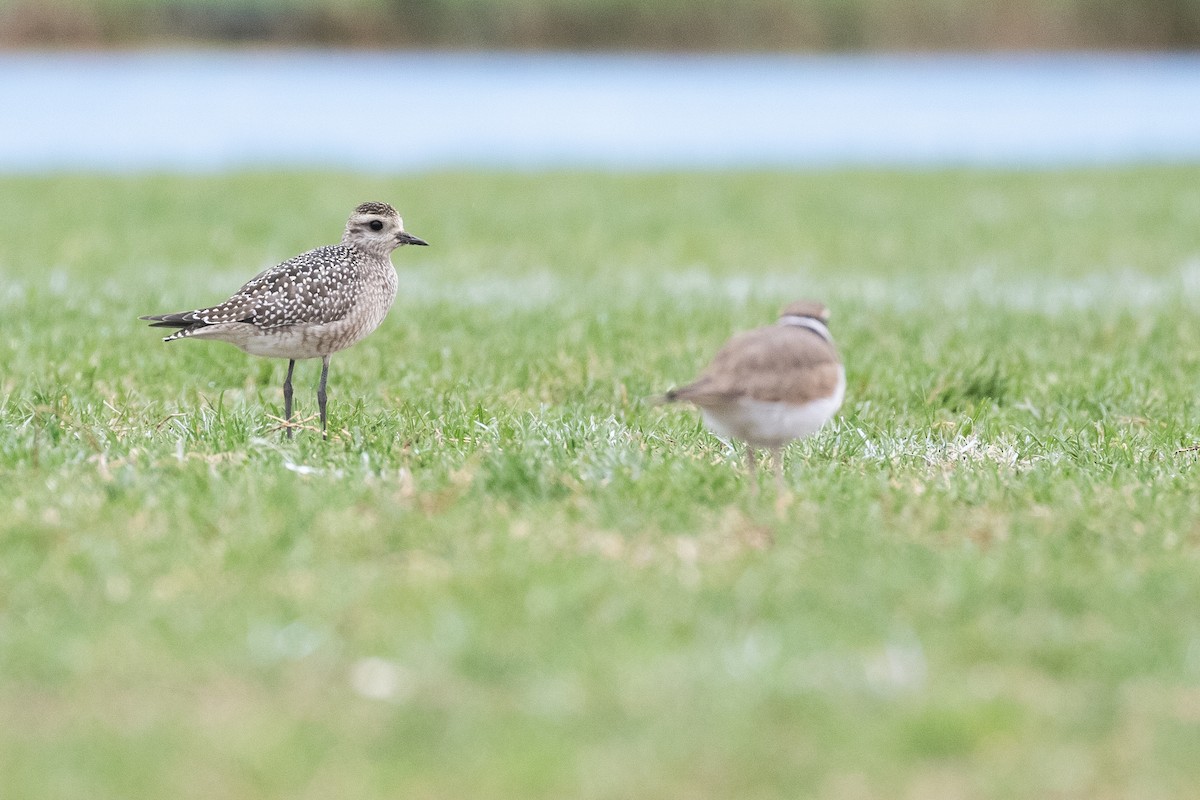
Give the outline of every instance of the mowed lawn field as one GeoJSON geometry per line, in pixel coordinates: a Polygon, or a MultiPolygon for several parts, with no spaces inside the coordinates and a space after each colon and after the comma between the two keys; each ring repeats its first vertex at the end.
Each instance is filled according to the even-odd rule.
{"type": "MultiPolygon", "coordinates": [[[[1200,457],[1200,283],[1200,166],[1054,172],[500,173],[0,177],[0,796],[16,798],[838,798],[1190,798],[1200,783],[1200,457]],[[399,300],[378,332],[331,362],[329,441],[307,430],[289,443],[277,429],[285,365],[212,342],[164,343],[136,317],[218,302],[265,266],[338,237],[351,207],[365,200],[391,201],[430,247],[398,250],[399,300]],[[847,368],[846,406],[824,432],[787,450],[788,503],[779,503],[768,474],[755,498],[739,453],[706,432],[691,409],[654,406],[652,397],[694,376],[731,333],[771,322],[782,304],[802,296],[826,301],[847,368]]],[[[319,362],[298,364],[296,411],[313,416],[319,362]]]]}

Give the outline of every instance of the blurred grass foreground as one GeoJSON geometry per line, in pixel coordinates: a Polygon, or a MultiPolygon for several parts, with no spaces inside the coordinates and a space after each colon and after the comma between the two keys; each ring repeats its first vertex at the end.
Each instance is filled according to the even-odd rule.
{"type": "Polygon", "coordinates": [[[57,0],[0,0],[0,47],[95,46],[222,42],[335,46],[536,49],[635,49],[745,51],[1143,49],[1188,49],[1200,46],[1200,0],[1013,0],[1004,4],[979,0],[679,0],[57,0]]]}

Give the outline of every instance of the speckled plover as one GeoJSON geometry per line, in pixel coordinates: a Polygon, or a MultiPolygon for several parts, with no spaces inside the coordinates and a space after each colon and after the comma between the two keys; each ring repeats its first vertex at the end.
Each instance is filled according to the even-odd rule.
{"type": "Polygon", "coordinates": [[[719,436],[746,442],[750,471],[755,473],[755,448],[768,448],[773,454],[777,481],[782,490],[782,448],[791,441],[817,432],[842,405],[845,388],[845,373],[828,328],[829,311],[822,303],[800,300],[784,308],[777,324],[737,334],[722,347],[706,370],[693,383],[672,390],[663,397],[668,402],[689,402],[699,407],[707,427],[719,436]]]}
{"type": "Polygon", "coordinates": [[[350,216],[340,244],[315,248],[260,273],[221,304],[190,311],[140,317],[152,322],[152,327],[180,328],[162,341],[167,342],[185,338],[225,340],[252,355],[290,359],[283,387],[287,436],[291,439],[292,375],[296,360],[322,358],[322,370],[317,394],[322,432],[326,430],[326,385],[331,354],[352,346],[378,328],[396,297],[398,277],[390,258],[393,250],[402,245],[427,245],[425,241],[405,231],[401,217],[390,204],[370,201],[357,206],[350,216]]]}

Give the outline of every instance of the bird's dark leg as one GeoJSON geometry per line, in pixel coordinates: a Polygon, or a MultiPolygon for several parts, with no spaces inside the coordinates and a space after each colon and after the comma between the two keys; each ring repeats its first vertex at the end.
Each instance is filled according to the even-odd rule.
{"type": "Polygon", "coordinates": [[[794,498],[786,486],[783,471],[783,464],[782,447],[773,447],[772,454],[775,468],[776,486],[775,512],[780,519],[785,518],[786,511],[792,503],[794,498]]]}
{"type": "Polygon", "coordinates": [[[757,463],[755,450],[752,445],[747,444],[746,456],[748,469],[750,478],[750,493],[751,497],[758,497],[757,463]]]}
{"type": "Polygon", "coordinates": [[[322,361],[322,370],[317,394],[323,438],[327,438],[326,424],[327,420],[327,397],[326,388],[330,359],[330,355],[324,355],[322,361]]]}
{"type": "MultiPolygon", "coordinates": [[[[295,364],[295,360],[289,360],[289,364],[285,380],[283,386],[283,390],[285,405],[285,422],[290,424],[292,413],[292,404],[293,394],[292,377],[295,364]]],[[[286,435],[289,440],[293,437],[293,431],[289,424],[285,425],[286,435]]]]}
{"type": "Polygon", "coordinates": [[[777,494],[781,496],[785,493],[785,484],[783,472],[783,464],[782,447],[775,447],[771,449],[774,467],[776,483],[777,494]]]}

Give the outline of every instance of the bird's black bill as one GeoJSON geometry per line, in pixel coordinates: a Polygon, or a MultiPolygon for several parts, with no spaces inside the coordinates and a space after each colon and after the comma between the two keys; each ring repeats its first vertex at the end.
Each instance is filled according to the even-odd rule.
{"type": "Polygon", "coordinates": [[[416,245],[423,246],[428,246],[428,243],[420,238],[406,232],[401,232],[397,237],[400,244],[416,245]]]}

